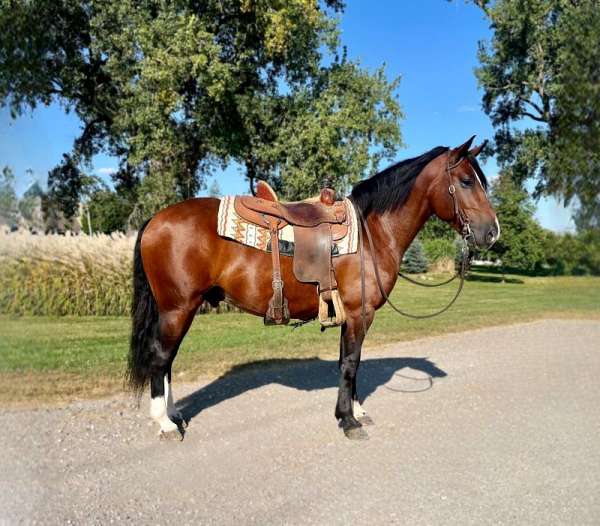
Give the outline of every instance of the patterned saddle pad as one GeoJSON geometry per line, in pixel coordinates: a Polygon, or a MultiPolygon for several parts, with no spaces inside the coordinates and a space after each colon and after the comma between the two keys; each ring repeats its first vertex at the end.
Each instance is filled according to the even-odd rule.
{"type": "MultiPolygon", "coordinates": [[[[235,196],[225,196],[221,199],[218,214],[218,226],[217,230],[219,235],[233,240],[245,245],[264,251],[270,251],[271,247],[269,230],[245,221],[237,214],[234,208],[234,202],[235,196]]],[[[348,234],[341,239],[333,242],[332,255],[336,256],[354,253],[358,251],[358,225],[355,208],[349,200],[345,199],[347,205],[348,219],[348,234]]],[[[293,255],[294,233],[293,226],[287,225],[279,232],[280,242],[280,252],[284,255],[293,255]]]]}

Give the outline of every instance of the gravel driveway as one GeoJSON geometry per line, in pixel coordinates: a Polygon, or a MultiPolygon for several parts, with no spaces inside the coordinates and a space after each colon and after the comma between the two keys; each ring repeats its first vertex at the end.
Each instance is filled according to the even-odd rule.
{"type": "Polygon", "coordinates": [[[338,377],[335,361],[291,360],[285,364],[248,368],[215,380],[175,386],[181,409],[191,420],[184,442],[159,442],[148,416],[147,399],[138,411],[127,396],[97,401],[82,401],[60,409],[4,411],[0,416],[0,524],[26,523],[53,524],[336,524],[537,524],[600,525],[600,321],[547,321],[474,331],[389,346],[368,352],[359,372],[359,392],[375,425],[368,428],[370,440],[362,442],[347,441],[333,419],[338,377]]]}

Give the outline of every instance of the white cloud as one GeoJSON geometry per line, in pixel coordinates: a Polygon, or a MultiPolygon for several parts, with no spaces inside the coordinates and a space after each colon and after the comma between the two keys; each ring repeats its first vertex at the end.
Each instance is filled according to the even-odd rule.
{"type": "Polygon", "coordinates": [[[462,105],[457,108],[457,112],[461,113],[466,112],[475,112],[479,110],[479,108],[477,106],[473,105],[462,105]]]}
{"type": "Polygon", "coordinates": [[[100,175],[111,175],[115,173],[117,171],[116,168],[110,167],[101,167],[103,168],[99,168],[95,171],[100,175]]]}

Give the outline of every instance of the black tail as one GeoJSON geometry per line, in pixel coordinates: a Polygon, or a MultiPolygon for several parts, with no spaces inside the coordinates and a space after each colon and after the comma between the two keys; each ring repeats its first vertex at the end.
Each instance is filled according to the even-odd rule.
{"type": "Polygon", "coordinates": [[[134,250],[133,275],[132,329],[128,362],[127,379],[129,385],[138,396],[142,393],[150,379],[152,358],[154,349],[158,342],[158,327],[159,319],[158,308],[150,287],[142,262],[140,245],[143,232],[148,222],[147,220],[139,230],[134,250]]]}

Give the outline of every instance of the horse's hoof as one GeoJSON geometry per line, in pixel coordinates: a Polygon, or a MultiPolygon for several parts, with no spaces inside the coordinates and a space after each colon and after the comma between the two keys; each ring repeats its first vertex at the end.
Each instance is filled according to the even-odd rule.
{"type": "Polygon", "coordinates": [[[188,425],[189,425],[187,420],[185,419],[181,413],[172,414],[169,418],[181,428],[183,429],[187,429],[188,425]]]}
{"type": "Polygon", "coordinates": [[[365,414],[357,418],[357,419],[362,425],[367,426],[374,425],[375,423],[369,415],[365,414]]]}
{"type": "Polygon", "coordinates": [[[361,427],[352,427],[354,428],[344,429],[344,434],[347,438],[351,440],[363,441],[369,439],[368,433],[361,427]]]}
{"type": "Polygon", "coordinates": [[[363,429],[361,424],[358,420],[353,417],[346,417],[341,419],[339,425],[343,430],[346,437],[351,440],[367,440],[368,436],[367,432],[363,429]]]}
{"type": "Polygon", "coordinates": [[[171,431],[160,431],[159,436],[160,441],[182,441],[184,437],[184,433],[178,428],[171,431]]]}

